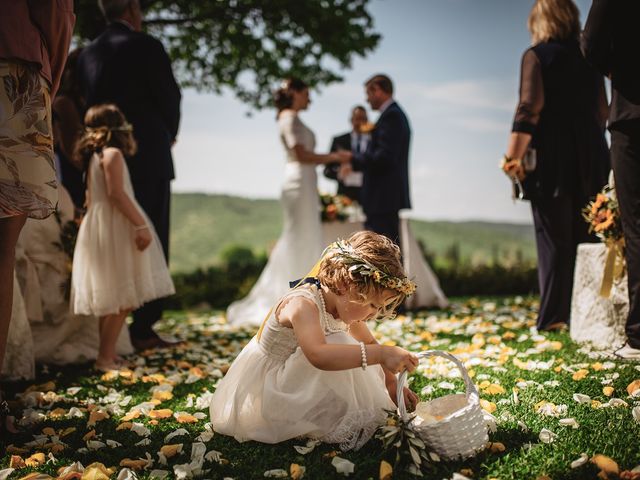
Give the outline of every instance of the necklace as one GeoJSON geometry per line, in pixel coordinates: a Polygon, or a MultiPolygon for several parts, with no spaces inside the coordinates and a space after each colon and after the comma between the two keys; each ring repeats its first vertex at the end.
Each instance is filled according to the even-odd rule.
{"type": "Polygon", "coordinates": [[[321,288],[317,286],[318,294],[322,308],[322,322],[324,330],[328,333],[344,332],[349,330],[349,326],[345,323],[335,318],[327,312],[325,299],[324,294],[321,288]]]}

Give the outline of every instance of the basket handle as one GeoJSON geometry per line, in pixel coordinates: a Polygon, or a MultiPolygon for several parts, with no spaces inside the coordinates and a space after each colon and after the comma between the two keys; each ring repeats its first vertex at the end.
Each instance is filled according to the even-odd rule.
{"type": "MultiPolygon", "coordinates": [[[[474,383],[469,376],[467,370],[459,359],[452,354],[444,351],[434,350],[428,350],[417,353],[416,356],[420,359],[436,356],[444,358],[454,363],[461,372],[466,388],[466,396],[469,403],[479,403],[479,395],[474,383]]],[[[405,370],[399,374],[397,385],[397,400],[398,408],[401,418],[406,418],[407,414],[403,392],[404,388],[407,384],[407,370],[405,370]]]]}

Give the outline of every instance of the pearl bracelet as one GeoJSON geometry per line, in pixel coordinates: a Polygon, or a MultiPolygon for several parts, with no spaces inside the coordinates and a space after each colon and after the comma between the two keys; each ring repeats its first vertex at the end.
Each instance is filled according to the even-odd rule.
{"type": "Polygon", "coordinates": [[[361,368],[366,371],[367,365],[367,357],[365,345],[363,342],[359,342],[360,346],[361,354],[361,368]]]}

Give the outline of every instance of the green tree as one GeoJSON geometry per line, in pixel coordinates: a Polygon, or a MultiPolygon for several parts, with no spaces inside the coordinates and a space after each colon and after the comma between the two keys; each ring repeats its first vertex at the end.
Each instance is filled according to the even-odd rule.
{"type": "MultiPolygon", "coordinates": [[[[368,0],[141,0],[147,31],[162,40],[174,62],[181,86],[219,93],[227,87],[241,100],[258,110],[270,104],[272,90],[279,80],[290,75],[298,76],[315,88],[343,80],[341,71],[351,67],[355,55],[363,57],[374,50],[382,37],[374,31],[373,20],[367,9],[368,0]]],[[[76,35],[82,43],[97,36],[103,29],[105,24],[97,7],[97,0],[76,0],[75,7],[77,16],[76,35]]]]}

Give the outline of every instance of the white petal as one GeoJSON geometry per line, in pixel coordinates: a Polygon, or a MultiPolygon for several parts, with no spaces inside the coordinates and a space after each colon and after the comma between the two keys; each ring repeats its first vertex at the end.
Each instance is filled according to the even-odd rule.
{"type": "Polygon", "coordinates": [[[632,409],[632,415],[634,419],[638,422],[640,422],[640,406],[637,406],[632,409]]]}
{"type": "Polygon", "coordinates": [[[139,436],[144,437],[146,437],[150,435],[150,430],[141,423],[137,422],[134,422],[131,428],[131,430],[139,436]]]}
{"type": "Polygon", "coordinates": [[[81,389],[82,391],[82,387],[71,387],[67,389],[66,392],[68,395],[75,396],[81,389]]]}
{"type": "Polygon", "coordinates": [[[117,477],[117,480],[137,480],[137,476],[133,471],[128,468],[123,468],[119,473],[117,477]]]}
{"type": "Polygon", "coordinates": [[[145,438],[139,441],[140,442],[135,443],[135,446],[146,446],[152,444],[151,439],[147,438],[145,438]]]}
{"type": "Polygon", "coordinates": [[[100,441],[94,440],[91,440],[87,441],[87,447],[91,450],[98,450],[102,448],[106,447],[106,444],[100,441]]]}
{"type": "Polygon", "coordinates": [[[346,459],[337,456],[332,458],[332,464],[336,469],[337,473],[345,474],[343,475],[347,476],[354,472],[355,465],[353,463],[346,459]]]}
{"type": "Polygon", "coordinates": [[[587,463],[589,459],[589,456],[583,453],[579,458],[573,461],[570,465],[572,469],[578,468],[579,467],[587,463]]]}
{"type": "Polygon", "coordinates": [[[13,468],[5,468],[7,469],[0,470],[0,480],[5,480],[16,470],[13,468]]]}
{"type": "Polygon", "coordinates": [[[152,470],[149,474],[149,478],[151,479],[155,479],[162,480],[168,476],[169,472],[165,470],[154,469],[156,470],[152,470]]]}
{"type": "Polygon", "coordinates": [[[173,432],[169,434],[165,437],[164,442],[166,444],[174,437],[184,435],[189,435],[189,433],[186,429],[182,428],[178,428],[180,429],[177,429],[173,432]]]}
{"type": "Polygon", "coordinates": [[[579,425],[577,421],[573,418],[564,418],[559,420],[560,425],[566,426],[570,426],[575,429],[579,429],[579,425]]]}
{"type": "Polygon", "coordinates": [[[271,478],[287,478],[288,474],[286,470],[280,469],[273,469],[264,472],[264,477],[271,478]]]}
{"type": "Polygon", "coordinates": [[[548,444],[553,442],[557,436],[555,433],[547,429],[543,428],[540,432],[539,437],[540,441],[544,443],[548,444]]]}
{"type": "Polygon", "coordinates": [[[587,395],[577,393],[573,395],[573,399],[578,403],[589,403],[591,400],[591,398],[587,395]]]}

